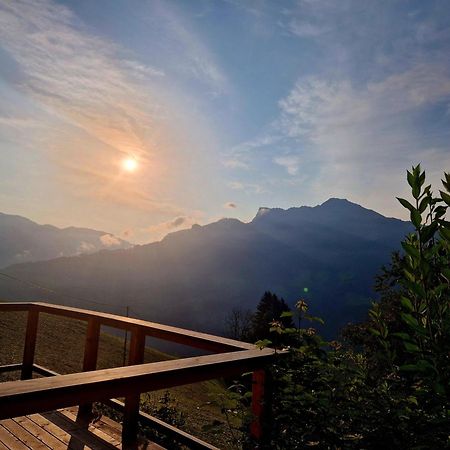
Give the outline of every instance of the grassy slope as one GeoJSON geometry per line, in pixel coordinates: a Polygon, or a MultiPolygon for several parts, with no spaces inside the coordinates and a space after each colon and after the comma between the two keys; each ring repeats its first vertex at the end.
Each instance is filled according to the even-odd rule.
{"type": "MultiPolygon", "coordinates": [[[[42,314],[40,318],[36,351],[35,362],[60,373],[73,373],[81,370],[83,355],[86,324],[80,321],[42,314]]],[[[225,423],[224,417],[221,413],[220,407],[211,402],[222,395],[226,395],[226,390],[218,380],[210,381],[172,388],[169,391],[176,407],[184,416],[186,420],[185,429],[195,435],[224,448],[232,448],[228,443],[230,439],[229,431],[226,425],[218,427],[221,431],[211,436],[211,431],[204,431],[203,427],[213,423],[225,423]]],[[[0,365],[21,362],[25,332],[26,318],[25,313],[0,313],[0,365]]],[[[123,359],[123,339],[102,332],[100,342],[98,360],[98,368],[116,367],[122,365],[123,359]]],[[[170,358],[166,354],[147,348],[145,354],[145,362],[152,362],[164,360],[170,358]]],[[[145,396],[146,401],[157,403],[164,391],[157,391],[145,396]]],[[[4,381],[10,374],[0,375],[0,381],[4,381]]]]}

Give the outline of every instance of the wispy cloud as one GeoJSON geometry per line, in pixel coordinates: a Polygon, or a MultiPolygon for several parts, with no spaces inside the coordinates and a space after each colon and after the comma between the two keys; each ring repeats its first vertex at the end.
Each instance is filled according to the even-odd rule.
{"type": "MultiPolygon", "coordinates": [[[[441,19],[439,1],[427,9],[407,18],[407,5],[394,5],[390,2],[380,2],[376,5],[350,0],[341,2],[300,0],[283,13],[277,23],[284,34],[298,40],[312,42],[311,47],[322,56],[315,60],[314,75],[301,75],[286,96],[278,102],[279,113],[255,138],[236,147],[238,157],[250,167],[254,167],[269,155],[272,163],[284,167],[291,178],[285,182],[300,180],[298,188],[303,197],[320,201],[332,194],[368,203],[387,213],[396,211],[394,196],[402,187],[402,174],[410,165],[421,161],[437,182],[437,174],[444,167],[450,166],[450,119],[447,112],[450,104],[450,67],[447,56],[450,46],[450,33],[447,20],[441,19]]],[[[282,185],[275,180],[273,185],[282,185]]]]}
{"type": "Polygon", "coordinates": [[[237,208],[237,204],[233,202],[227,202],[224,204],[224,208],[229,209],[233,209],[237,208]]]}
{"type": "Polygon", "coordinates": [[[260,194],[267,192],[267,191],[264,187],[259,184],[255,183],[250,183],[238,181],[230,181],[232,182],[228,182],[228,187],[229,187],[234,190],[239,190],[243,191],[247,193],[260,194]]]}
{"type": "Polygon", "coordinates": [[[151,23],[158,19],[158,25],[165,27],[172,41],[172,43],[178,50],[174,54],[177,69],[182,71],[187,75],[197,79],[209,88],[209,92],[213,97],[225,94],[230,94],[231,86],[227,76],[217,60],[216,56],[210,51],[205,42],[174,4],[170,4],[167,2],[156,1],[153,5],[153,14],[151,18],[151,23]]]}
{"type": "MultiPolygon", "coordinates": [[[[450,69],[441,64],[419,64],[407,71],[388,76],[380,81],[357,87],[346,80],[336,82],[313,78],[299,80],[288,96],[280,102],[280,128],[284,131],[286,138],[308,150],[301,153],[307,165],[315,164],[319,169],[313,185],[317,192],[333,191],[337,194],[356,197],[360,200],[368,195],[373,202],[377,196],[381,207],[380,188],[393,193],[397,189],[402,171],[414,163],[423,161],[430,171],[436,171],[435,163],[442,167],[450,164],[450,154],[448,144],[450,128],[427,126],[426,122],[436,113],[439,117],[438,105],[450,101],[450,69]],[[440,154],[440,163],[433,156],[436,152],[440,154]]],[[[275,157],[274,162],[285,166],[292,176],[298,172],[298,156],[275,157]]]]}
{"type": "Polygon", "coordinates": [[[293,176],[298,174],[300,163],[301,160],[299,156],[295,155],[286,155],[284,156],[277,156],[274,158],[274,162],[279,165],[285,168],[288,174],[293,176]]]}
{"type": "MultiPolygon", "coordinates": [[[[61,179],[62,185],[76,196],[83,195],[143,209],[179,214],[181,209],[174,205],[161,190],[164,183],[165,161],[181,142],[188,146],[182,133],[189,128],[192,135],[199,132],[192,126],[188,126],[189,118],[181,113],[184,106],[171,96],[164,71],[132,59],[126,50],[107,40],[93,35],[70,9],[49,0],[0,1],[0,33],[1,45],[16,62],[19,75],[13,87],[32,102],[34,117],[6,115],[0,118],[0,126],[16,131],[16,140],[28,147],[34,139],[34,146],[42,151],[59,168],[54,176],[61,179]],[[140,161],[141,172],[131,177],[123,177],[117,163],[129,153],[140,161]],[[36,129],[38,124],[45,128],[45,133],[36,129]],[[172,123],[174,115],[177,119],[177,130],[172,123]]],[[[180,162],[184,155],[178,155],[180,162]]]]}
{"type": "Polygon", "coordinates": [[[105,234],[101,236],[100,235],[100,239],[101,243],[107,247],[112,247],[110,248],[116,247],[121,245],[121,244],[120,240],[116,237],[110,234],[105,234]]]}
{"type": "MultiPolygon", "coordinates": [[[[127,77],[132,75],[129,60],[124,65],[130,68],[129,72],[121,67],[115,46],[105,41],[78,30],[79,25],[76,18],[69,9],[46,0],[9,2],[3,3],[0,12],[0,33],[2,44],[10,53],[18,63],[25,77],[22,87],[37,101],[64,120],[70,122],[86,131],[91,136],[121,151],[130,151],[141,152],[145,147],[141,133],[149,127],[146,121],[152,116],[143,106],[142,96],[139,92],[138,86],[127,77]]],[[[161,106],[154,102],[153,111],[161,106]]],[[[143,72],[141,67],[136,73],[143,72]]]]}
{"type": "Polygon", "coordinates": [[[170,220],[146,227],[143,231],[150,234],[152,239],[161,239],[166,235],[171,232],[189,228],[193,225],[199,223],[199,217],[187,216],[179,216],[170,220]]]}

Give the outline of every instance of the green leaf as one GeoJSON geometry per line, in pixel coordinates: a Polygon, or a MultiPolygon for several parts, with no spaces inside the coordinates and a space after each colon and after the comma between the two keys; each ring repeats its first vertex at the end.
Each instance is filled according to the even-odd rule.
{"type": "Polygon", "coordinates": [[[393,336],[400,338],[400,339],[409,341],[411,340],[411,336],[409,334],[402,332],[395,332],[397,333],[393,333],[393,336]]]}
{"type": "Polygon", "coordinates": [[[406,208],[411,211],[415,209],[413,205],[406,200],[402,198],[397,197],[397,200],[406,208]]]}
{"type": "Polygon", "coordinates": [[[420,174],[419,179],[419,185],[422,186],[424,184],[425,180],[425,172],[422,172],[422,174],[420,174]]]}
{"type": "Polygon", "coordinates": [[[423,360],[419,360],[416,364],[408,364],[400,366],[400,370],[406,372],[429,372],[430,370],[434,370],[433,366],[427,361],[422,359],[423,360]]]}
{"type": "Polygon", "coordinates": [[[291,317],[293,316],[293,312],[289,311],[285,311],[281,313],[280,318],[291,317]]]}
{"type": "Polygon", "coordinates": [[[417,185],[412,188],[412,194],[413,196],[416,200],[420,198],[420,189],[419,185],[417,185]]]}
{"type": "Polygon", "coordinates": [[[415,282],[416,278],[413,274],[408,271],[409,270],[404,269],[404,273],[406,277],[407,277],[409,281],[414,282],[415,282]]]}
{"type": "Polygon", "coordinates": [[[412,303],[409,298],[403,297],[402,297],[400,301],[401,301],[402,306],[410,312],[414,311],[414,308],[412,303]]]}
{"type": "Polygon", "coordinates": [[[445,180],[441,180],[444,186],[449,193],[450,191],[450,174],[448,173],[444,173],[445,180]]]}
{"type": "Polygon", "coordinates": [[[436,372],[436,370],[432,364],[430,364],[430,362],[424,359],[421,359],[417,361],[417,366],[423,370],[432,370],[436,372]]]}
{"type": "Polygon", "coordinates": [[[323,325],[325,324],[324,320],[319,317],[307,315],[305,315],[304,318],[312,322],[318,322],[323,325]]]}
{"type": "Polygon", "coordinates": [[[421,237],[423,242],[426,242],[431,239],[434,235],[438,228],[438,226],[437,222],[433,222],[429,225],[427,225],[422,228],[422,232],[421,237]]]}
{"type": "Polygon", "coordinates": [[[420,328],[418,321],[410,314],[405,313],[401,313],[401,317],[406,324],[415,329],[420,328]]]}
{"type": "Polygon", "coordinates": [[[409,352],[420,352],[420,348],[417,345],[407,341],[404,341],[403,343],[405,347],[405,349],[409,352]]]}
{"type": "Polygon", "coordinates": [[[413,364],[407,364],[399,367],[400,370],[406,372],[415,372],[420,371],[420,367],[419,369],[418,366],[413,364]]]}
{"type": "Polygon", "coordinates": [[[409,171],[407,171],[407,178],[408,184],[409,184],[411,188],[413,188],[415,184],[415,179],[413,175],[414,174],[409,171]]]}
{"type": "Polygon", "coordinates": [[[419,213],[423,213],[426,209],[429,204],[430,200],[430,197],[426,196],[421,201],[419,205],[419,213]]]}
{"type": "Polygon", "coordinates": [[[405,242],[401,242],[401,244],[406,253],[410,256],[414,258],[419,259],[420,257],[420,253],[418,249],[412,245],[405,242]]]}
{"type": "Polygon", "coordinates": [[[420,284],[412,282],[406,279],[404,279],[400,281],[404,286],[408,288],[411,292],[415,293],[418,297],[423,298],[425,297],[425,292],[423,288],[420,284]]]}
{"type": "Polygon", "coordinates": [[[441,197],[444,202],[449,206],[450,206],[450,195],[442,191],[440,191],[441,197]]]}
{"type": "Polygon", "coordinates": [[[435,214],[436,219],[438,219],[446,214],[447,207],[440,205],[438,206],[437,206],[434,212],[435,214]]]}
{"type": "Polygon", "coordinates": [[[414,209],[410,212],[411,221],[417,229],[421,227],[420,226],[422,221],[422,219],[421,215],[418,210],[414,209]]]}
{"type": "Polygon", "coordinates": [[[269,339],[265,339],[263,340],[259,340],[254,344],[260,349],[262,349],[272,344],[272,341],[268,340],[269,339]]]}
{"type": "Polygon", "coordinates": [[[370,333],[374,335],[375,336],[381,336],[381,333],[377,330],[373,328],[369,328],[370,333]]]}

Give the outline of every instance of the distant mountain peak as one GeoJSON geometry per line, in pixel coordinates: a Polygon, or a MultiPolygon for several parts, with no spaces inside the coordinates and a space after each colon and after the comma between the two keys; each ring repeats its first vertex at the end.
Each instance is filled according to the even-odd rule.
{"type": "Polygon", "coordinates": [[[272,210],[272,208],[266,207],[259,207],[258,211],[254,219],[256,219],[266,214],[272,210]]]}
{"type": "Polygon", "coordinates": [[[41,225],[21,216],[0,213],[0,267],[18,263],[51,259],[63,256],[72,256],[104,250],[110,250],[130,248],[132,244],[109,233],[102,231],[76,227],[59,228],[49,224],[41,225]]]}
{"type": "Polygon", "coordinates": [[[370,210],[356,203],[352,202],[347,199],[339,198],[332,197],[316,207],[317,208],[330,209],[334,210],[335,209],[339,210],[352,208],[355,209],[366,210],[370,210]]]}
{"type": "Polygon", "coordinates": [[[339,198],[333,197],[331,198],[330,198],[320,205],[321,207],[326,206],[345,205],[355,205],[360,206],[356,204],[349,201],[350,200],[339,198]]]}

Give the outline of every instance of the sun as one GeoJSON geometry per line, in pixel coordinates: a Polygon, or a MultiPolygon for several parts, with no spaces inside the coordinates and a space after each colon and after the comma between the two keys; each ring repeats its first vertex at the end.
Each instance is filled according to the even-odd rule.
{"type": "Polygon", "coordinates": [[[129,172],[133,172],[138,168],[138,164],[136,159],[132,157],[127,157],[129,158],[125,158],[122,162],[122,165],[123,169],[129,172]]]}

